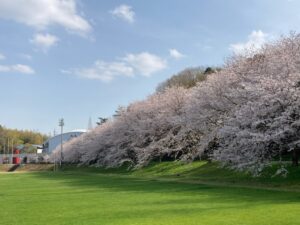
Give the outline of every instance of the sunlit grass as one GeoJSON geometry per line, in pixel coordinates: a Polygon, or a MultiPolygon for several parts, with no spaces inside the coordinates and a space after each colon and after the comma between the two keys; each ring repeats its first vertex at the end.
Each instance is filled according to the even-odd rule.
{"type": "MultiPolygon", "coordinates": [[[[154,164],[142,170],[131,172],[124,170],[82,169],[70,169],[63,172],[52,173],[54,172],[0,174],[0,199],[1,203],[0,218],[0,225],[34,225],[49,224],[58,225],[62,224],[71,225],[94,225],[113,224],[127,225],[159,224],[164,225],[173,224],[234,225],[273,224],[299,224],[300,218],[300,192],[292,189],[288,191],[247,188],[241,187],[233,187],[229,185],[221,185],[194,183],[189,183],[190,179],[197,180],[201,179],[208,181],[210,173],[212,180],[233,180],[233,177],[226,177],[227,171],[225,170],[219,175],[221,169],[212,164],[207,164],[203,162],[197,162],[192,164],[184,165],[177,163],[170,163],[154,164]],[[185,178],[188,183],[183,183],[185,178]],[[174,178],[170,182],[168,178],[174,178]],[[155,177],[160,179],[154,181],[155,177]]],[[[236,183],[240,175],[243,184],[248,176],[240,174],[236,179],[236,183]]],[[[280,179],[279,183],[284,183],[280,179]]]]}

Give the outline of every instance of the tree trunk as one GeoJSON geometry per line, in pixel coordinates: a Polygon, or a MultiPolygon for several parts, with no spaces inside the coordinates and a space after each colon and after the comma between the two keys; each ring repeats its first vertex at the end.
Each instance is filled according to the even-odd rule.
{"type": "Polygon", "coordinates": [[[300,149],[296,148],[293,150],[292,157],[292,165],[296,167],[300,166],[299,165],[299,150],[300,149]]]}

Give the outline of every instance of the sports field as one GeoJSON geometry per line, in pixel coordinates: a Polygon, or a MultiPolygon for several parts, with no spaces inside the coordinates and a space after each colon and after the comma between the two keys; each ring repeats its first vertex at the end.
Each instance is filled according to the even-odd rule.
{"type": "MultiPolygon", "coordinates": [[[[290,182],[291,185],[283,186],[279,183],[262,184],[257,187],[248,184],[246,177],[240,177],[241,183],[226,179],[221,182],[214,182],[216,178],[210,179],[191,178],[193,173],[201,174],[213,169],[199,164],[190,169],[172,164],[167,164],[146,169],[142,172],[129,173],[125,172],[121,173],[111,171],[71,169],[61,172],[0,173],[0,200],[1,204],[0,217],[0,225],[103,225],[107,224],[132,225],[154,224],[169,225],[186,225],[190,224],[217,225],[300,225],[300,193],[296,182],[290,182]],[[155,170],[160,176],[152,176],[155,170]]],[[[225,173],[219,176],[227,177],[225,173]]]]}

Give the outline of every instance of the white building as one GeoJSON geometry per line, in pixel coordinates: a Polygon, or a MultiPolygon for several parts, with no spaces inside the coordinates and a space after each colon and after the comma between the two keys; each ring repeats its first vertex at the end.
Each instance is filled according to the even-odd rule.
{"type": "MultiPolygon", "coordinates": [[[[48,139],[43,145],[43,153],[45,153],[50,154],[55,148],[61,144],[61,134],[57,135],[48,139]]],[[[67,132],[62,134],[62,138],[63,142],[64,143],[72,139],[77,137],[86,132],[88,131],[84,130],[74,130],[76,131],[67,132]]]]}

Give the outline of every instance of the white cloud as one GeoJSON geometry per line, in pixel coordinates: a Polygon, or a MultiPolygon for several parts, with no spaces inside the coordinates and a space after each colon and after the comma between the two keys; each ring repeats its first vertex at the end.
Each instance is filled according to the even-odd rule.
{"type": "Polygon", "coordinates": [[[35,72],[30,66],[21,64],[18,64],[14,65],[0,65],[0,73],[3,72],[13,72],[25,74],[34,74],[35,72]]]}
{"type": "Polygon", "coordinates": [[[120,62],[106,62],[99,60],[95,62],[93,66],[89,68],[77,69],[75,70],[75,74],[81,77],[89,79],[100,80],[104,82],[108,82],[114,79],[115,77],[120,76],[134,76],[133,69],[124,63],[120,62]]]}
{"type": "Polygon", "coordinates": [[[139,54],[128,54],[122,59],[126,62],[132,67],[136,70],[136,72],[144,76],[150,76],[154,73],[166,68],[166,61],[159,57],[155,55],[151,54],[147,52],[143,52],[139,54]]]}
{"type": "Polygon", "coordinates": [[[61,70],[62,73],[68,74],[72,73],[80,77],[89,79],[100,80],[104,82],[109,82],[119,76],[133,77],[138,75],[145,76],[150,76],[155,73],[165,68],[166,68],[166,61],[155,55],[145,52],[138,54],[128,54],[124,57],[119,60],[110,62],[106,62],[101,60],[97,60],[91,67],[87,68],[83,68],[67,70],[61,70]]]}
{"type": "Polygon", "coordinates": [[[26,74],[33,74],[36,72],[29,66],[21,64],[16,64],[18,65],[14,65],[12,66],[12,70],[18,72],[26,74]]]}
{"type": "Polygon", "coordinates": [[[265,33],[260,30],[256,31],[254,30],[248,37],[248,38],[247,42],[243,43],[239,43],[231,44],[229,48],[232,51],[236,54],[242,54],[250,50],[252,51],[256,51],[260,49],[266,42],[269,39],[270,35],[265,33]]]}
{"type": "Polygon", "coordinates": [[[84,18],[79,15],[77,11],[76,0],[0,0],[0,18],[11,20],[22,23],[40,30],[48,27],[52,25],[57,25],[61,26],[70,31],[76,32],[82,34],[86,34],[92,30],[91,25],[84,18]]]}
{"type": "Polygon", "coordinates": [[[55,45],[59,40],[56,36],[49,34],[39,34],[41,33],[37,34],[29,41],[38,47],[46,51],[51,47],[55,45]]]}
{"type": "Polygon", "coordinates": [[[4,55],[0,53],[0,60],[2,60],[6,59],[5,55],[4,55]]]}
{"type": "Polygon", "coordinates": [[[169,53],[171,57],[176,59],[180,59],[184,57],[185,57],[185,55],[181,53],[176,49],[169,49],[169,53]]]}
{"type": "Polygon", "coordinates": [[[18,54],[18,56],[24,59],[28,60],[32,60],[32,56],[28,54],[23,53],[19,53],[21,54],[18,54]]]}
{"type": "Polygon", "coordinates": [[[9,72],[10,71],[10,67],[8,66],[0,65],[0,72],[9,72]]]}
{"type": "Polygon", "coordinates": [[[125,5],[124,4],[117,7],[113,10],[110,13],[115,16],[126,21],[126,22],[133,23],[135,20],[135,12],[133,11],[131,6],[125,5]]]}
{"type": "Polygon", "coordinates": [[[63,74],[72,74],[72,71],[70,70],[62,69],[59,71],[63,74]]]}

